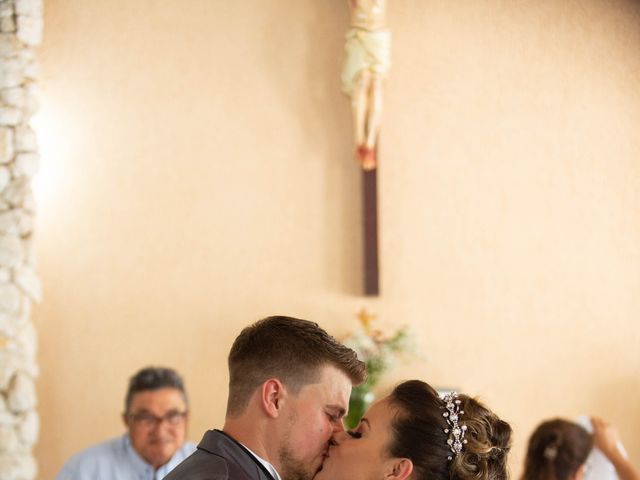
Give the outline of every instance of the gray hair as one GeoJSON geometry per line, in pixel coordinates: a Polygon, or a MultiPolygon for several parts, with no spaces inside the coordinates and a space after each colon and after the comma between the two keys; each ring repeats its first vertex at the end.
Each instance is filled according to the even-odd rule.
{"type": "Polygon", "coordinates": [[[172,388],[181,392],[185,402],[188,404],[187,396],[182,377],[173,369],[162,367],[147,367],[142,369],[130,378],[127,392],[125,400],[125,412],[129,412],[133,396],[137,393],[144,391],[152,391],[164,388],[172,388]]]}

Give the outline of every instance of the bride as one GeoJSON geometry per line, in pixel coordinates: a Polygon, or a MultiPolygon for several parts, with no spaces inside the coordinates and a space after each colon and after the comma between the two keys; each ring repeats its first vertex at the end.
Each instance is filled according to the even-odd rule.
{"type": "Polygon", "coordinates": [[[507,478],[507,456],[511,443],[511,427],[476,400],[465,395],[450,394],[441,399],[433,388],[422,381],[412,380],[399,384],[389,396],[375,403],[366,413],[355,430],[336,434],[320,472],[315,476],[315,480],[472,480],[501,480],[507,478]]]}

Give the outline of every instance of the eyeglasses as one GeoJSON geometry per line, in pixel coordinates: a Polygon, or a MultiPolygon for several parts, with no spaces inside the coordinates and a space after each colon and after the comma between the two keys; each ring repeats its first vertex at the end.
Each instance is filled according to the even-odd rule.
{"type": "Polygon", "coordinates": [[[177,426],[183,423],[187,415],[188,411],[181,412],[173,410],[168,412],[162,416],[157,416],[148,412],[143,412],[132,414],[127,414],[127,417],[135,426],[146,429],[151,429],[165,421],[169,426],[177,426]]]}

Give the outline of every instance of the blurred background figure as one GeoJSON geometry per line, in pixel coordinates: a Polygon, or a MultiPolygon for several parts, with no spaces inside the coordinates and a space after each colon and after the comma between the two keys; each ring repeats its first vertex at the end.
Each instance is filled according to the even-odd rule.
{"type": "Polygon", "coordinates": [[[138,371],[130,380],[125,402],[125,409],[123,419],[128,431],[123,435],[87,449],[72,457],[65,465],[56,478],[58,480],[82,480],[90,478],[96,480],[140,479],[149,480],[161,480],[179,463],[196,450],[193,444],[185,441],[188,412],[188,402],[183,380],[177,372],[169,368],[149,367],[138,371]]]}
{"type": "Polygon", "coordinates": [[[639,480],[638,472],[628,460],[623,448],[617,431],[600,419],[593,417],[588,423],[593,433],[576,423],[561,419],[556,419],[543,422],[533,433],[529,441],[522,480],[605,480],[618,478],[622,480],[639,480]],[[605,459],[613,467],[607,472],[607,466],[602,463],[605,459]],[[596,461],[599,452],[606,458],[596,461]],[[602,475],[609,475],[608,479],[602,475]]]}

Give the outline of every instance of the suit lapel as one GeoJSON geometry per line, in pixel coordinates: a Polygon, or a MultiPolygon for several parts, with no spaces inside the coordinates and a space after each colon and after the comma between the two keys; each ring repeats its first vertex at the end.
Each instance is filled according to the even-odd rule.
{"type": "Polygon", "coordinates": [[[267,470],[248,450],[235,440],[224,432],[217,430],[207,431],[197,448],[216,455],[220,455],[233,460],[234,464],[242,470],[247,479],[266,480],[274,480],[273,476],[267,470]]]}

